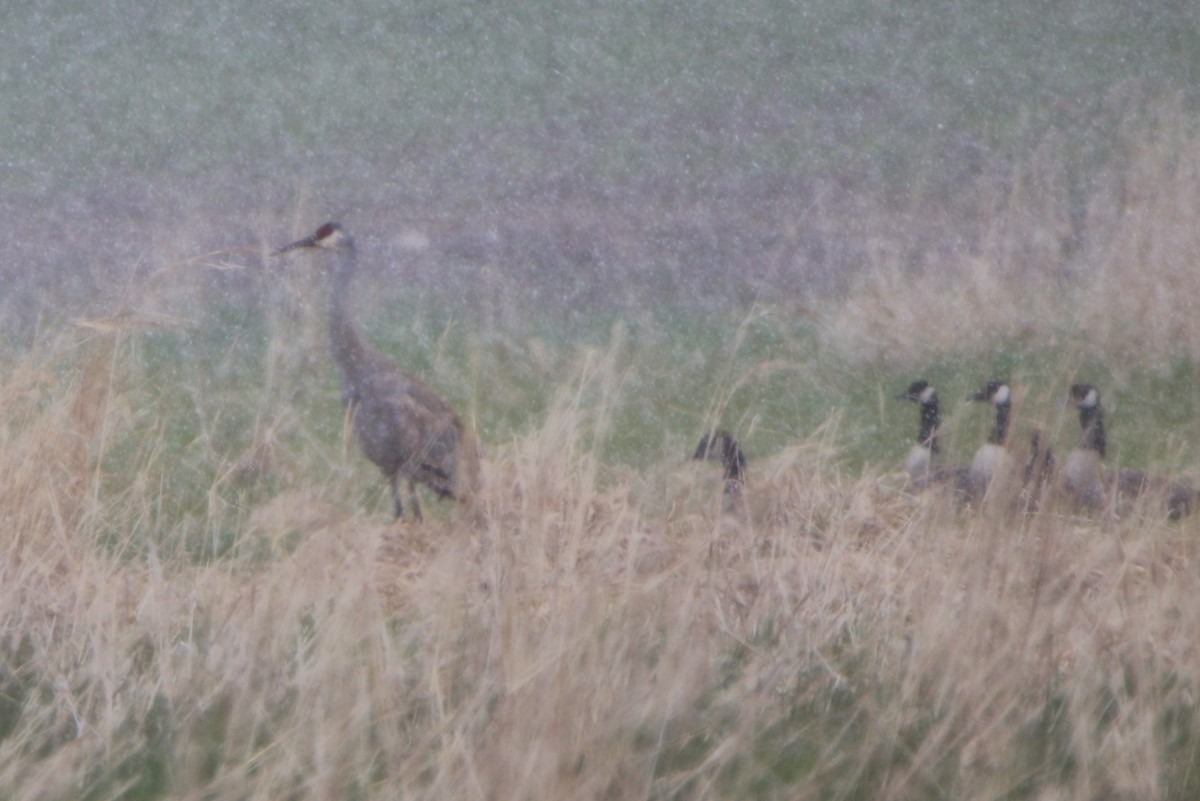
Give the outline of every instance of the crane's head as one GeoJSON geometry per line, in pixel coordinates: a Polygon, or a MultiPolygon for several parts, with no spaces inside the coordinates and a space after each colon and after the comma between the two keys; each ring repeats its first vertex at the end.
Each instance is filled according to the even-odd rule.
{"type": "Polygon", "coordinates": [[[348,232],[337,222],[328,222],[321,226],[311,235],[284,246],[276,251],[277,256],[292,250],[302,248],[316,248],[327,251],[337,251],[353,249],[354,241],[348,232]]]}
{"type": "Polygon", "coordinates": [[[1005,381],[996,380],[988,381],[984,388],[967,398],[974,401],[988,402],[998,406],[1002,406],[1010,403],[1011,399],[1011,393],[1009,385],[1005,381]]]}

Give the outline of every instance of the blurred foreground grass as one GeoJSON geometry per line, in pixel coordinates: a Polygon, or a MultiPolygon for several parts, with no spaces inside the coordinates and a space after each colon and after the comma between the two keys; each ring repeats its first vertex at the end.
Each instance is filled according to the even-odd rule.
{"type": "MultiPolygon", "coordinates": [[[[0,556],[0,782],[17,798],[765,798],[1184,798],[1196,794],[1200,740],[1194,632],[1200,629],[1196,518],[1170,525],[1150,508],[1121,520],[1082,520],[1046,510],[1029,518],[961,514],[944,496],[912,496],[890,472],[915,428],[916,411],[891,397],[910,377],[913,365],[838,361],[808,326],[762,312],[708,324],[724,334],[710,356],[690,321],[595,326],[594,341],[564,346],[521,332],[485,332],[433,320],[393,354],[428,371],[461,408],[475,408],[489,448],[483,502],[488,522],[476,529],[443,508],[424,525],[390,522],[379,479],[344,437],[331,371],[263,317],[235,340],[133,330],[70,336],[9,359],[0,396],[0,509],[10,533],[0,556]],[[705,423],[719,418],[747,436],[752,452],[747,521],[720,515],[717,471],[686,458],[705,423]],[[490,356],[502,344],[511,361],[538,365],[545,375],[516,377],[490,356]]],[[[1034,388],[1021,408],[1062,420],[1057,442],[1073,442],[1074,424],[1039,380],[1071,367],[1061,355],[1003,348],[945,356],[924,366],[943,389],[953,452],[965,455],[981,438],[987,415],[958,400],[990,371],[1006,367],[1034,388]]],[[[1114,386],[1111,436],[1129,437],[1131,416],[1113,370],[1090,379],[1114,386]]],[[[1172,389],[1190,373],[1128,376],[1172,389]]],[[[1168,435],[1155,415],[1137,423],[1152,441],[1168,435]]]]}

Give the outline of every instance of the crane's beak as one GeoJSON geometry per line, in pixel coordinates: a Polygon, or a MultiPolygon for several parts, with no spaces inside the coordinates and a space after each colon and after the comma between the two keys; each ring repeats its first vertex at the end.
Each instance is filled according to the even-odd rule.
{"type": "Polygon", "coordinates": [[[274,251],[273,255],[278,256],[295,249],[312,247],[316,247],[316,235],[310,235],[280,248],[274,251]]]}
{"type": "Polygon", "coordinates": [[[985,401],[988,399],[986,395],[986,390],[980,390],[968,396],[966,399],[970,401],[985,401]]]}

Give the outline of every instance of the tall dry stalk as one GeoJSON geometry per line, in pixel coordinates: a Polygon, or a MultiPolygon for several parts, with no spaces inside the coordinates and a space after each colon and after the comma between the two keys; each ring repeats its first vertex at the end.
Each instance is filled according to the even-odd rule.
{"type": "Polygon", "coordinates": [[[1104,358],[1159,363],[1175,358],[1188,358],[1200,348],[1200,333],[1194,301],[1200,291],[1200,271],[1194,269],[1200,238],[1193,214],[1200,200],[1200,135],[1185,114],[1166,107],[1157,126],[1130,140],[1128,165],[1097,184],[1083,201],[1084,214],[1076,214],[1062,168],[1066,143],[1052,136],[1007,180],[980,189],[991,193],[994,221],[980,241],[924,269],[912,269],[893,251],[882,251],[858,281],[847,300],[826,314],[826,339],[848,358],[866,362],[886,358],[913,362],[960,351],[964,346],[983,350],[1014,341],[1053,345],[1066,339],[1084,344],[1086,353],[1104,358]],[[1082,216],[1081,231],[1073,230],[1072,217],[1082,216]]]}

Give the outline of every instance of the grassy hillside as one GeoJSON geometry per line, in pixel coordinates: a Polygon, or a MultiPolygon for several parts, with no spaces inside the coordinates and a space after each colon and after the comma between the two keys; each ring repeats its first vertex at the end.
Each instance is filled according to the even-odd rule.
{"type": "MultiPolygon", "coordinates": [[[[681,394],[675,412],[686,420],[665,431],[646,425],[640,450],[622,429],[639,412],[672,419],[653,403],[637,402],[656,371],[674,370],[653,380],[685,393],[694,378],[633,347],[631,336],[613,336],[595,349],[545,354],[559,375],[543,385],[536,409],[500,422],[481,389],[473,402],[470,371],[442,370],[443,382],[462,409],[477,404],[489,449],[483,503],[487,522],[480,528],[431,503],[431,521],[390,523],[379,477],[341,436],[340,414],[323,366],[303,381],[275,370],[272,360],[291,358],[290,343],[268,338],[248,347],[267,369],[245,383],[231,351],[211,360],[179,356],[163,345],[169,335],[126,332],[66,338],[8,365],[1,399],[0,506],[11,533],[0,562],[0,775],[15,798],[834,798],[884,794],[896,798],[1190,797],[1200,741],[1192,635],[1199,622],[1194,519],[1168,524],[1151,501],[1121,519],[1075,517],[1051,505],[1032,517],[960,512],[946,495],[911,495],[893,469],[916,411],[889,398],[909,373],[839,365],[829,356],[799,363],[800,382],[779,381],[752,418],[733,415],[760,450],[752,451],[747,519],[719,513],[719,479],[715,465],[688,461],[702,422],[717,417],[727,391],[681,394]],[[805,416],[824,415],[825,427],[806,428],[805,416]],[[817,412],[819,397],[844,396],[817,412]]],[[[966,356],[930,367],[932,377],[945,379],[955,453],[979,441],[964,403],[966,356]]],[[[1132,434],[1127,418],[1112,414],[1113,438],[1132,434]]],[[[1141,422],[1153,440],[1172,441],[1156,420],[1141,422]]],[[[1042,410],[1051,407],[1050,387],[1031,397],[1042,410]]],[[[1069,445],[1071,420],[1056,441],[1069,445]]]]}

